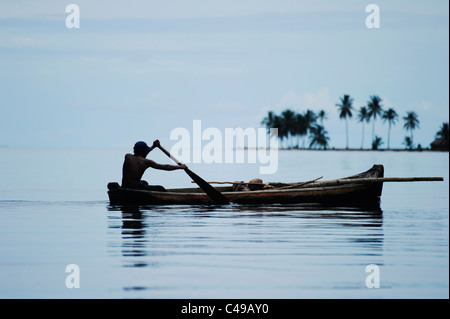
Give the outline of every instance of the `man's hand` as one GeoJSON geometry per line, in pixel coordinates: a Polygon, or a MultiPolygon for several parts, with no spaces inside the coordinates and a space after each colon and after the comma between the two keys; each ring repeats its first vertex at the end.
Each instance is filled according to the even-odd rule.
{"type": "Polygon", "coordinates": [[[185,169],[189,168],[185,165],[183,164],[178,166],[180,170],[181,169],[185,169]]]}
{"type": "Polygon", "coordinates": [[[159,147],[160,146],[160,142],[158,139],[154,141],[152,147],[153,148],[159,147]]]}

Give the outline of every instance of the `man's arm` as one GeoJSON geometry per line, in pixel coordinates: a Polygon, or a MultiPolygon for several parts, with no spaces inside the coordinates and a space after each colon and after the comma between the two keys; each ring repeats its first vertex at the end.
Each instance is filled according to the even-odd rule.
{"type": "Polygon", "coordinates": [[[178,165],[160,164],[155,162],[151,160],[146,160],[148,167],[151,167],[155,169],[170,171],[180,169],[185,169],[188,167],[185,165],[178,165]]]}

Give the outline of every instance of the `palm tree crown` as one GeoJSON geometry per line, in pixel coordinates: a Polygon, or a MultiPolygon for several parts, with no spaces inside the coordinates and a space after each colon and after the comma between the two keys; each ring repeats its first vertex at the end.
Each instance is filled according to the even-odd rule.
{"type": "Polygon", "coordinates": [[[352,98],[348,95],[344,95],[341,99],[340,97],[341,103],[342,104],[336,104],[337,107],[339,107],[339,112],[340,112],[339,116],[342,120],[342,118],[346,119],[347,117],[351,118],[352,116],[352,112],[351,112],[353,108],[352,104],[353,102],[353,98],[352,98]]]}
{"type": "Polygon", "coordinates": [[[324,127],[320,125],[316,125],[311,128],[311,133],[312,133],[310,137],[311,142],[310,143],[310,147],[318,146],[320,148],[326,149],[328,145],[328,143],[329,137],[327,136],[328,132],[324,129],[324,127]]]}
{"type": "Polygon", "coordinates": [[[268,130],[271,128],[272,128],[275,116],[274,113],[275,112],[269,111],[267,116],[262,120],[261,124],[265,125],[268,130]]]}
{"type": "Polygon", "coordinates": [[[443,123],[439,131],[436,133],[437,137],[443,138],[445,142],[446,140],[447,144],[449,140],[449,124],[450,123],[447,122],[443,123]]]}
{"type": "Polygon", "coordinates": [[[388,110],[383,113],[382,117],[385,123],[387,121],[392,124],[393,124],[397,121],[398,117],[398,115],[394,109],[390,108],[388,110]]]}
{"type": "Polygon", "coordinates": [[[327,120],[326,112],[323,110],[321,110],[318,114],[317,116],[320,120],[323,126],[323,122],[326,118],[327,120]]]}
{"type": "Polygon", "coordinates": [[[358,115],[358,119],[360,122],[364,122],[364,121],[368,122],[369,120],[368,111],[366,107],[364,106],[362,106],[359,111],[358,115]]]}

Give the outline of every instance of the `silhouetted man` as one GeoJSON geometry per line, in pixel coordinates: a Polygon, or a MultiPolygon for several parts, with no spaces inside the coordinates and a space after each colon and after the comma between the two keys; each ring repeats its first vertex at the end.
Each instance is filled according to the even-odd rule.
{"type": "Polygon", "coordinates": [[[150,148],[145,142],[141,141],[137,142],[134,146],[134,154],[126,154],[123,167],[122,187],[126,188],[165,191],[165,188],[161,186],[156,186],[148,185],[146,181],[141,181],[142,176],[147,168],[151,167],[155,169],[170,171],[180,169],[187,169],[186,165],[167,165],[160,164],[146,158],[150,151],[159,146],[159,140],[155,140],[150,148]]]}

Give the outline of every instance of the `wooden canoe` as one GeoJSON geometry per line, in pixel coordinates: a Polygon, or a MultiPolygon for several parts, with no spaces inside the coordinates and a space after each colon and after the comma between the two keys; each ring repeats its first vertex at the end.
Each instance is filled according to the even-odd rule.
{"type": "MultiPolygon", "coordinates": [[[[288,204],[308,204],[312,203],[330,206],[359,207],[374,207],[379,206],[382,191],[383,181],[377,182],[377,178],[384,177],[384,170],[383,165],[374,165],[371,169],[362,173],[341,179],[322,181],[304,184],[300,183],[291,183],[294,187],[251,191],[233,191],[232,186],[216,187],[231,203],[240,204],[271,204],[275,203],[288,204]],[[296,188],[295,184],[301,185],[296,188]]],[[[165,192],[122,188],[116,183],[108,183],[108,194],[111,205],[208,205],[214,204],[210,197],[199,188],[187,188],[169,189],[165,192]]]]}

